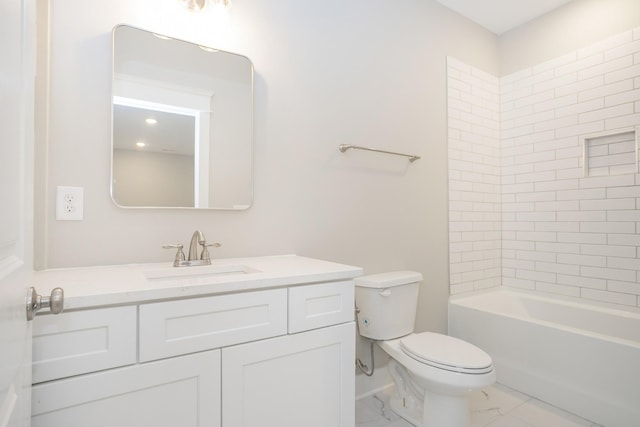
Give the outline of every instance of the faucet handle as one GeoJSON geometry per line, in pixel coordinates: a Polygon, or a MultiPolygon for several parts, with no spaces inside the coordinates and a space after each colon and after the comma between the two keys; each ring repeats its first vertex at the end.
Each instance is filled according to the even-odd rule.
{"type": "Polygon", "coordinates": [[[174,261],[174,267],[177,267],[180,263],[181,262],[185,261],[186,258],[184,253],[182,249],[183,249],[183,245],[181,244],[164,244],[162,247],[165,249],[177,249],[177,252],[174,261]]]}
{"type": "Polygon", "coordinates": [[[210,259],[209,250],[208,252],[208,247],[220,247],[223,245],[220,243],[207,243],[206,240],[205,240],[198,242],[202,245],[203,249],[202,250],[200,259],[203,260],[209,261],[210,259]]]}

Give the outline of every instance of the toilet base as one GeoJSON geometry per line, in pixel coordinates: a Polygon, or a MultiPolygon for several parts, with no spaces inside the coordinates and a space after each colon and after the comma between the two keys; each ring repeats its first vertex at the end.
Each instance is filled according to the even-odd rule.
{"type": "Polygon", "coordinates": [[[414,406],[406,405],[406,400],[400,397],[395,396],[390,399],[390,406],[394,413],[417,427],[470,427],[470,416],[467,397],[446,396],[426,393],[425,402],[418,406],[414,406]]]}
{"type": "Polygon", "coordinates": [[[410,423],[415,426],[421,426],[422,412],[421,404],[419,408],[417,407],[410,407],[405,405],[406,403],[404,399],[396,396],[390,398],[390,406],[393,412],[410,423]]]}
{"type": "Polygon", "coordinates": [[[432,393],[425,391],[425,395],[422,424],[419,427],[434,427],[438,426],[459,427],[470,427],[470,421],[469,400],[468,396],[451,396],[432,393]]]}
{"type": "Polygon", "coordinates": [[[403,366],[392,359],[389,362],[389,370],[395,385],[395,391],[390,400],[391,409],[399,416],[417,427],[470,427],[470,420],[469,399],[467,395],[450,395],[431,392],[417,385],[403,366]]]}

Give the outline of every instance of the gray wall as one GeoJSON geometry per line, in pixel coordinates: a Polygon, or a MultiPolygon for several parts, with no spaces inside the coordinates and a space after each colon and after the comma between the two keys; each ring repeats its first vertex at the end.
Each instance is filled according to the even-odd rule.
{"type": "MultiPolygon", "coordinates": [[[[40,109],[48,112],[48,121],[41,118],[38,143],[39,171],[36,245],[36,269],[104,264],[171,261],[174,254],[160,249],[163,243],[187,242],[194,229],[201,229],[209,240],[224,243],[212,256],[235,257],[292,253],[361,266],[367,274],[404,268],[424,273],[417,329],[445,332],[448,289],[447,223],[446,56],[451,55],[495,74],[499,71],[497,37],[431,0],[270,1],[246,0],[234,2],[228,22],[208,12],[198,15],[179,8],[177,0],[141,0],[87,1],[57,0],[50,5],[49,86],[39,92],[40,109]],[[118,209],[109,198],[111,28],[120,22],[249,56],[255,65],[255,200],[252,208],[241,212],[118,209]],[[62,184],[85,188],[84,222],[55,221],[55,187],[62,184]],[[410,165],[406,159],[365,152],[340,153],[336,147],[344,142],[418,154],[422,159],[410,165]]],[[[39,58],[46,59],[44,48],[39,58]]]]}

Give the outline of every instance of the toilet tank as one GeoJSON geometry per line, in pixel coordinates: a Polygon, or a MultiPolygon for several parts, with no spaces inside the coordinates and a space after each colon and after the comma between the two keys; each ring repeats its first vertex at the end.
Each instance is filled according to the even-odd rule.
{"type": "Polygon", "coordinates": [[[397,338],[412,333],[414,328],[420,282],[422,281],[422,274],[411,271],[396,271],[392,272],[363,276],[355,279],[355,295],[356,305],[359,310],[357,315],[358,329],[361,336],[376,340],[387,340],[397,338]]]}

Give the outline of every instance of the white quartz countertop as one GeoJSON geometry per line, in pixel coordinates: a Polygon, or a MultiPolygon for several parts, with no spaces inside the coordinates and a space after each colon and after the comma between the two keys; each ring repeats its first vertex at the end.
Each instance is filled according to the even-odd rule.
{"type": "Polygon", "coordinates": [[[349,280],[362,274],[362,268],[293,255],[275,256],[225,259],[212,260],[212,266],[173,267],[171,262],[162,263],[132,264],[75,268],[53,269],[34,272],[34,285],[39,294],[48,296],[53,288],[60,287],[64,289],[64,310],[69,310],[118,305],[133,304],[143,302],[257,290],[328,281],[349,280]]]}

